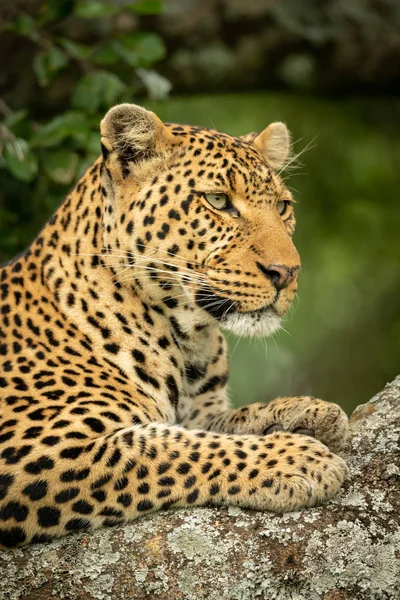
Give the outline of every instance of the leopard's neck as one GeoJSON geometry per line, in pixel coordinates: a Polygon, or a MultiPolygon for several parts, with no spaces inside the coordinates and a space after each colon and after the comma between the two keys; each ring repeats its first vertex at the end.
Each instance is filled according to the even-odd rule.
{"type": "MultiPolygon", "coordinates": [[[[137,346],[137,337],[143,337],[147,325],[156,332],[157,339],[168,338],[180,351],[185,358],[202,362],[212,341],[218,333],[218,326],[201,311],[180,303],[172,308],[162,302],[156,301],[126,281],[115,267],[125,252],[121,249],[106,247],[104,241],[107,224],[105,213],[110,214],[102,195],[101,160],[100,158],[85,175],[51,218],[25,256],[27,275],[30,279],[31,294],[38,298],[45,298],[58,308],[63,317],[78,327],[80,331],[91,339],[99,352],[104,353],[121,348],[129,352],[137,346]],[[36,269],[28,272],[31,255],[35,256],[36,269]]],[[[171,296],[181,294],[179,287],[171,291],[171,296]]]]}

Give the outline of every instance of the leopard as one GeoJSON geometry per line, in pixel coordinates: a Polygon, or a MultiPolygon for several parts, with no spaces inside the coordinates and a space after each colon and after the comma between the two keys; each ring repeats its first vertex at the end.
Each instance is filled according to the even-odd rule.
{"type": "Polygon", "coordinates": [[[156,511],[185,507],[226,505],[281,514],[322,504],[335,497],[349,473],[340,452],[348,436],[348,419],[341,406],[309,396],[287,397],[232,408],[228,390],[228,352],[224,332],[264,338],[278,330],[296,294],[300,265],[299,254],[292,240],[295,226],[294,200],[281,175],[292,151],[291,136],[285,123],[273,122],[265,130],[237,137],[205,127],[165,123],[151,111],[134,103],[113,106],[101,121],[99,156],[69,193],[28,249],[2,266],[0,273],[0,542],[4,549],[31,543],[44,543],[70,533],[123,524],[156,511]]]}

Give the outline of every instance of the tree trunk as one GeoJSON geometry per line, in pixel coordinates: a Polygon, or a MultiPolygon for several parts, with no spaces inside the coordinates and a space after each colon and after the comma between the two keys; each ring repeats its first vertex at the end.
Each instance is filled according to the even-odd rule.
{"type": "Polygon", "coordinates": [[[159,513],[124,526],[71,536],[46,545],[37,545],[0,553],[0,600],[48,600],[116,600],[152,598],[163,600],[320,600],[400,600],[400,376],[368,403],[357,408],[351,418],[352,435],[345,453],[352,475],[337,498],[324,506],[281,516],[232,508],[202,508],[159,513]]]}

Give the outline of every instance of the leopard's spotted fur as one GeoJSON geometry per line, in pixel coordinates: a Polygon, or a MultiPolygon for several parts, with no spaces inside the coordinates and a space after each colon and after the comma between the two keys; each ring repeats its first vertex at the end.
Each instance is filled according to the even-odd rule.
{"type": "Polygon", "coordinates": [[[276,329],[295,293],[300,262],[291,238],[295,224],[291,196],[277,173],[286,159],[289,144],[286,126],[274,123],[261,134],[238,138],[202,128],[164,124],[151,113],[132,104],[113,108],[102,122],[103,157],[90,168],[27,251],[0,270],[0,543],[6,547],[45,540],[76,530],[116,524],[164,507],[225,503],[282,512],[316,504],[337,493],[347,470],[341,458],[331,452],[340,448],[347,432],[347,420],[340,407],[307,397],[278,399],[267,405],[257,404],[230,410],[226,390],[228,371],[225,343],[218,324],[240,333],[266,334],[276,329]],[[230,201],[221,211],[211,206],[204,194],[228,194],[230,201]],[[318,440],[294,433],[298,428],[313,429],[318,440]],[[283,430],[270,433],[278,424],[283,430]]]}

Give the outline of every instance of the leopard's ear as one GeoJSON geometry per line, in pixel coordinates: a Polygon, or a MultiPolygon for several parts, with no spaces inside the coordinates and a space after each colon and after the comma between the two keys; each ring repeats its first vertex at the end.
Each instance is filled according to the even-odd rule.
{"type": "Polygon", "coordinates": [[[274,122],[251,140],[256,147],[263,155],[274,170],[282,169],[287,162],[291,152],[291,138],[289,130],[283,122],[274,122]]]}
{"type": "Polygon", "coordinates": [[[115,168],[116,162],[120,164],[122,177],[127,178],[135,164],[160,156],[165,153],[171,142],[171,135],[160,119],[152,112],[140,106],[126,103],[118,105],[110,109],[101,122],[100,128],[103,157],[105,162],[110,162],[115,168]]]}

